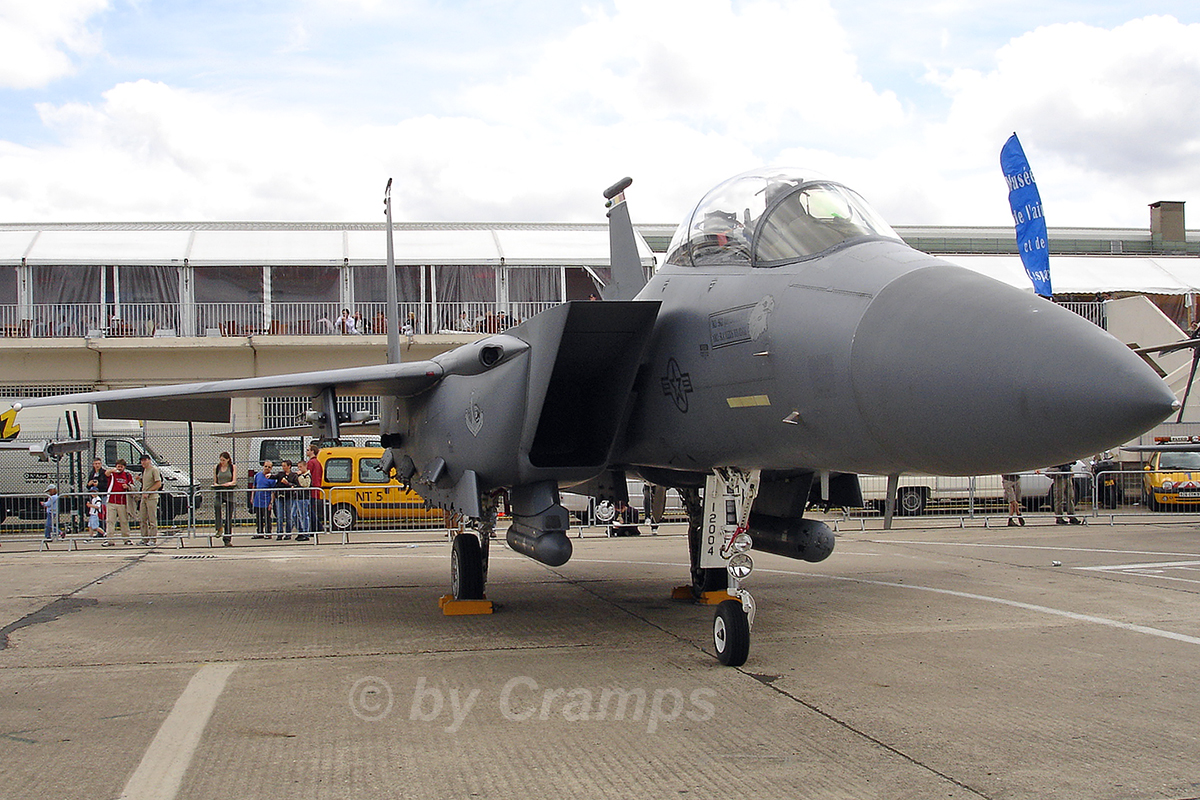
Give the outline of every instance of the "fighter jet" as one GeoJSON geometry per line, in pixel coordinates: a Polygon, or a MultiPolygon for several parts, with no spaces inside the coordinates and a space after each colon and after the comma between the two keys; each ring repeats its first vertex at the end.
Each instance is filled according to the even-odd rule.
{"type": "MultiPolygon", "coordinates": [[[[689,513],[690,595],[714,602],[713,645],[721,663],[738,666],[747,659],[756,603],[742,583],[753,568],[750,549],[818,562],[831,555],[834,532],[804,514],[811,495],[833,505],[861,505],[856,473],[897,475],[904,472],[955,475],[1007,473],[1066,461],[1127,442],[1171,413],[1176,399],[1149,365],[1109,334],[1066,309],[907,246],[861,196],[843,185],[804,169],[760,169],[736,176],[713,189],[683,218],[661,266],[648,281],[638,254],[622,181],[606,190],[613,268],[602,302],[567,302],[511,328],[425,361],[401,363],[397,326],[389,325],[389,363],[370,367],[23,400],[24,407],[94,401],[102,416],[228,421],[229,397],[308,393],[315,401],[310,420],[323,436],[335,438],[348,419],[337,412],[337,394],[380,394],[384,467],[433,503],[471,518],[475,528],[456,535],[451,550],[452,602],[483,599],[498,502],[505,497],[512,518],[505,539],[514,550],[553,567],[567,563],[572,550],[560,488],[616,500],[625,499],[626,473],[681,490],[689,513]]],[[[396,309],[394,269],[389,269],[389,303],[396,309]]]]}

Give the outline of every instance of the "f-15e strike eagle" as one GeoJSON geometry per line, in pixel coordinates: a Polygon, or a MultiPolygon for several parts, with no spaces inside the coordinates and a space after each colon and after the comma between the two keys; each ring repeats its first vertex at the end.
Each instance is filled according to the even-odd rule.
{"type": "MultiPolygon", "coordinates": [[[[451,573],[454,599],[483,598],[498,498],[506,492],[511,513],[507,540],[512,549],[551,566],[567,563],[572,551],[560,489],[623,500],[626,472],[681,491],[688,509],[692,591],[718,600],[713,626],[715,652],[725,664],[741,665],[748,653],[755,601],[740,583],[752,567],[747,548],[815,562],[830,556],[835,538],[826,524],[804,516],[811,495],[834,505],[861,505],[857,472],[896,476],[904,471],[959,476],[1011,472],[1063,462],[1127,442],[1171,413],[1176,398],[1149,366],[1107,332],[1052,303],[908,247],[860,196],[845,186],[803,170],[762,169],[736,176],[707,193],[679,226],[661,267],[646,281],[621,182],[607,190],[612,269],[602,302],[566,302],[511,328],[425,361],[401,363],[397,325],[389,325],[388,364],[277,376],[64,395],[21,401],[24,407],[90,402],[106,417],[229,421],[229,397],[310,394],[315,405],[309,416],[318,434],[333,439],[348,420],[336,407],[337,394],[380,394],[384,466],[435,505],[457,511],[476,523],[452,542],[451,573]]],[[[390,180],[386,196],[390,308],[398,308],[391,248],[390,180]]]]}

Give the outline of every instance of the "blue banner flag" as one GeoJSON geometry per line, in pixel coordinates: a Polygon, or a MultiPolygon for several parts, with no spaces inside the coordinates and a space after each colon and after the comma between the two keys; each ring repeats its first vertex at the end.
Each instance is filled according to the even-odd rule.
{"type": "Polygon", "coordinates": [[[1001,150],[1000,162],[1009,190],[1009,201],[1015,224],[1016,237],[1021,260],[1037,294],[1049,298],[1052,292],[1048,253],[1048,238],[1041,199],[1026,157],[1015,133],[1007,141],[1001,150]]]}

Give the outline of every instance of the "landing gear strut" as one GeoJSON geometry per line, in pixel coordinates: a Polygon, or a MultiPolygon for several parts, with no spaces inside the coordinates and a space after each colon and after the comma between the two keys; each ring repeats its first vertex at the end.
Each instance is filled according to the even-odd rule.
{"type": "Polygon", "coordinates": [[[700,566],[701,543],[704,526],[704,499],[699,489],[691,488],[684,488],[679,491],[688,519],[688,542],[690,566],[691,592],[693,599],[699,599],[707,592],[718,592],[726,590],[728,583],[727,573],[723,567],[705,569],[700,566]]]}

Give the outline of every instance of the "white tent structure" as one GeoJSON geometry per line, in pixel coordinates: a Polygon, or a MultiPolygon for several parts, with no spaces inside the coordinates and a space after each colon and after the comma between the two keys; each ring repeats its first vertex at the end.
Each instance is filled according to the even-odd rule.
{"type": "MultiPolygon", "coordinates": [[[[382,224],[268,223],[65,224],[0,225],[0,323],[7,335],[29,336],[142,335],[242,335],[250,333],[327,333],[343,307],[360,313],[367,327],[384,328],[383,294],[386,242],[382,224]]],[[[585,299],[608,281],[609,249],[607,225],[547,224],[408,224],[396,226],[395,249],[402,296],[402,314],[421,334],[463,325],[503,325],[569,299],[585,299]]],[[[637,243],[647,269],[655,257],[640,235],[637,243]]]]}
{"type": "MultiPolygon", "coordinates": [[[[1094,255],[1051,255],[1050,262],[1053,289],[1056,294],[1090,294],[1125,293],[1183,295],[1200,292],[1200,259],[1184,256],[1158,256],[1094,255]]],[[[942,256],[947,260],[1018,288],[1034,291],[1018,255],[971,254],[942,256]]]]}

